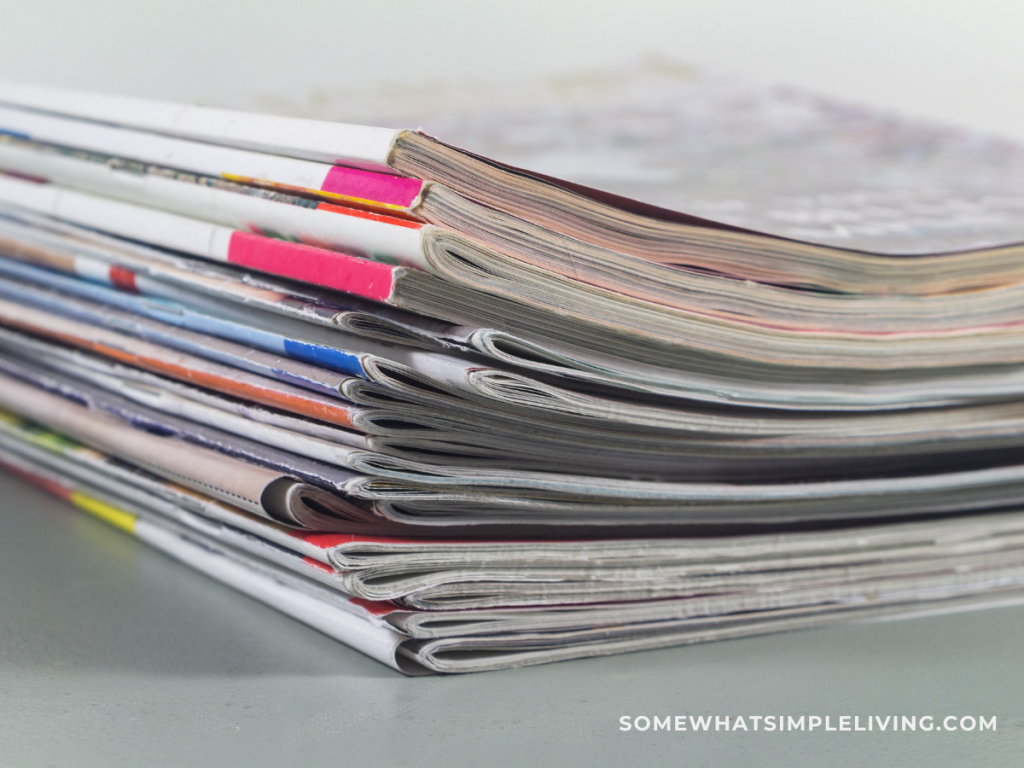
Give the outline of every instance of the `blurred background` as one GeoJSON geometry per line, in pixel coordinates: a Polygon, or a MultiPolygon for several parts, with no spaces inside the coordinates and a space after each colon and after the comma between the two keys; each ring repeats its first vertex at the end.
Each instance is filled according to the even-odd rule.
{"type": "Polygon", "coordinates": [[[429,93],[431,88],[463,89],[468,98],[486,98],[489,91],[534,78],[585,77],[587,73],[645,62],[664,67],[693,67],[764,83],[785,83],[842,98],[1024,141],[1024,3],[1005,0],[850,0],[841,3],[816,0],[525,0],[498,4],[467,0],[348,2],[344,0],[89,0],[35,0],[31,3],[0,0],[0,78],[207,104],[343,120],[358,120],[363,95],[429,93]]]}

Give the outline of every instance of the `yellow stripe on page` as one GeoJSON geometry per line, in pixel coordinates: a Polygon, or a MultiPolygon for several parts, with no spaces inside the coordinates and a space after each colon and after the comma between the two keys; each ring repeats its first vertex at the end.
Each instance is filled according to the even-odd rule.
{"type": "Polygon", "coordinates": [[[103,520],[112,525],[134,535],[137,516],[94,498],[76,491],[71,494],[70,500],[79,508],[103,520]]]}

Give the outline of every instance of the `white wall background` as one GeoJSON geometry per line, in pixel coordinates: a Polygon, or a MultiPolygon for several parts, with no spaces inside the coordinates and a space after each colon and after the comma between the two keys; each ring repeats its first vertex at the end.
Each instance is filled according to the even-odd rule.
{"type": "Polygon", "coordinates": [[[787,83],[1024,140],[1024,1],[1006,0],[528,0],[498,3],[479,0],[380,0],[358,3],[341,0],[0,0],[0,78],[244,108],[284,101],[299,105],[315,102],[316,94],[367,83],[418,82],[469,75],[484,77],[565,72],[635,61],[648,53],[764,81],[787,83]]]}

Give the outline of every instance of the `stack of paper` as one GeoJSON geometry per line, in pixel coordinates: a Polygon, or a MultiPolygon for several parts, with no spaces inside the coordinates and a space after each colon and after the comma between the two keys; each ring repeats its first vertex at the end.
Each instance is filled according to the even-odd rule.
{"type": "Polygon", "coordinates": [[[417,132],[285,118],[9,84],[0,90],[0,462],[184,562],[408,673],[475,671],[821,625],[1024,602],[1024,151],[1004,143],[847,109],[785,91],[757,91],[716,79],[673,84],[639,78],[575,111],[545,108],[529,119],[493,111],[452,125],[465,144],[511,156],[531,145],[539,161],[608,191],[505,165],[417,132]]]}

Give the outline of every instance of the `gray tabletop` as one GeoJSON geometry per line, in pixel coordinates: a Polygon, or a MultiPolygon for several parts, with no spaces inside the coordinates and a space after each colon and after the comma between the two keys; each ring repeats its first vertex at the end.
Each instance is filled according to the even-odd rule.
{"type": "Polygon", "coordinates": [[[857,765],[1020,765],[1024,732],[1024,609],[1005,609],[881,624],[860,625],[467,676],[409,679],[238,593],[221,586],[18,480],[0,475],[0,765],[8,766],[321,765],[371,766],[592,765],[857,765]],[[620,716],[733,716],[772,715],[799,717],[857,715],[862,728],[869,715],[934,716],[997,716],[996,731],[763,731],[620,731],[620,716]]]}

